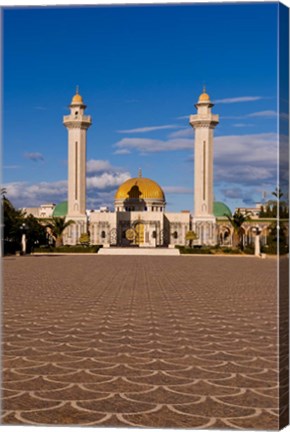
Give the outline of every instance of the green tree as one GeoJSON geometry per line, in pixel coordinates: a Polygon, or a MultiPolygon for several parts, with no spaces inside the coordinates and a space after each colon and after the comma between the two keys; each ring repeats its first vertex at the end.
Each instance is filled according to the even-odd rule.
{"type": "Polygon", "coordinates": [[[193,241],[197,239],[198,237],[196,233],[194,231],[190,230],[188,231],[187,231],[185,239],[188,241],[189,241],[189,247],[193,247],[192,246],[193,241]]]}
{"type": "Polygon", "coordinates": [[[278,209],[279,211],[279,217],[285,219],[289,218],[289,206],[286,200],[281,200],[281,199],[284,195],[280,188],[281,187],[276,187],[275,191],[272,192],[272,194],[275,198],[276,199],[269,200],[266,204],[266,208],[264,212],[261,210],[259,214],[259,217],[277,218],[278,216],[278,209]]]}
{"type": "Polygon", "coordinates": [[[24,222],[24,215],[21,210],[17,210],[13,205],[9,199],[5,195],[6,192],[2,187],[1,192],[2,197],[1,202],[1,208],[3,219],[3,225],[2,236],[4,244],[4,253],[15,253],[15,251],[21,249],[21,227],[24,222]]]}
{"type": "Polygon", "coordinates": [[[88,233],[82,233],[79,239],[79,243],[84,246],[89,246],[90,242],[90,238],[88,233]]]}
{"type": "Polygon", "coordinates": [[[55,246],[58,247],[63,245],[63,234],[66,228],[71,225],[75,223],[75,221],[71,220],[65,221],[65,217],[53,217],[47,225],[51,230],[53,238],[54,238],[55,242],[55,246]]]}
{"type": "Polygon", "coordinates": [[[278,223],[275,221],[269,226],[268,231],[267,245],[263,246],[262,251],[268,253],[273,254],[277,254],[279,251],[279,254],[284,254],[288,253],[289,249],[289,246],[287,240],[287,233],[286,224],[282,223],[280,223],[280,227],[278,229],[278,223]]]}
{"type": "Polygon", "coordinates": [[[39,220],[32,215],[27,215],[24,220],[27,243],[27,251],[28,253],[32,251],[34,247],[45,244],[46,242],[46,228],[43,224],[39,222],[39,220]]]}
{"type": "Polygon", "coordinates": [[[242,250],[243,248],[243,224],[249,220],[250,218],[249,214],[242,214],[239,208],[232,216],[225,214],[223,215],[227,217],[233,228],[233,246],[242,250]]]}

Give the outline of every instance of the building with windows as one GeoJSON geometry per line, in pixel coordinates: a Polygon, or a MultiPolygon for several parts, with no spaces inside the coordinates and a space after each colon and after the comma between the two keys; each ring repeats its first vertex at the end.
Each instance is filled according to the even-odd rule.
{"type": "MultiPolygon", "coordinates": [[[[69,106],[71,112],[63,118],[63,123],[68,131],[68,196],[67,201],[57,204],[42,205],[37,209],[26,208],[26,214],[30,213],[40,218],[53,216],[71,219],[75,222],[66,229],[64,236],[64,243],[70,245],[78,244],[80,237],[83,233],[89,233],[91,244],[103,245],[105,247],[172,247],[189,244],[186,235],[188,231],[194,231],[197,236],[193,243],[197,245],[214,245],[218,244],[228,246],[232,244],[233,228],[228,219],[232,214],[231,210],[222,202],[214,202],[213,163],[214,129],[219,122],[219,116],[212,113],[213,104],[209,96],[204,89],[195,105],[197,112],[188,119],[195,132],[194,151],[194,211],[167,212],[166,207],[166,198],[161,186],[152,179],[143,177],[140,169],[138,176],[127,180],[119,186],[115,194],[114,210],[110,212],[107,207],[89,211],[86,208],[86,137],[88,128],[92,125],[92,118],[85,114],[86,105],[77,90],[69,106]]],[[[252,215],[252,219],[243,225],[245,245],[251,243],[258,226],[262,234],[262,242],[266,244],[269,220],[258,220],[258,207],[252,215]]]]}
{"type": "Polygon", "coordinates": [[[194,195],[195,211],[193,217],[188,210],[174,213],[166,211],[166,200],[164,192],[160,186],[152,179],[143,177],[140,169],[137,177],[129,179],[119,186],[115,194],[114,210],[102,209],[95,211],[86,212],[86,132],[92,123],[90,116],[85,115],[85,105],[82,98],[78,92],[73,96],[70,106],[70,114],[64,117],[63,122],[68,131],[68,201],[55,206],[53,216],[63,216],[76,222],[67,228],[64,238],[66,244],[77,244],[82,233],[89,232],[91,244],[101,244],[105,246],[172,247],[186,244],[186,233],[193,229],[198,235],[197,244],[216,244],[218,238],[215,212],[231,214],[227,206],[221,203],[213,203],[213,131],[218,122],[218,116],[211,113],[213,105],[204,89],[196,105],[197,114],[190,116],[190,123],[195,131],[195,191],[194,195]]]}

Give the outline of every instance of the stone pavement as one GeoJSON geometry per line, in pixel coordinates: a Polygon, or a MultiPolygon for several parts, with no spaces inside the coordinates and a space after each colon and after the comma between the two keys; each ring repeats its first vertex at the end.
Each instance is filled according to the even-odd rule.
{"type": "Polygon", "coordinates": [[[33,257],[4,258],[4,313],[2,339],[4,350],[2,383],[3,387],[2,424],[119,426],[192,428],[277,429],[278,425],[276,268],[276,260],[218,257],[129,257],[91,256],[33,257]]]}

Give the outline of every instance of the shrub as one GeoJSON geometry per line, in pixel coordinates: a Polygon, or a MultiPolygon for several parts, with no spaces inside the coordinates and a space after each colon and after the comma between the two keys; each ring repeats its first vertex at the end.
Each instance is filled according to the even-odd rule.
{"type": "Polygon", "coordinates": [[[246,245],[243,251],[246,254],[254,255],[255,251],[255,249],[254,245],[246,245]]]}
{"type": "Polygon", "coordinates": [[[101,245],[87,246],[76,246],[64,245],[66,246],[54,247],[40,248],[36,248],[35,247],[34,252],[41,253],[97,253],[100,248],[102,247],[101,245]]]}
{"type": "Polygon", "coordinates": [[[226,254],[240,254],[242,253],[240,249],[228,247],[224,247],[226,248],[221,248],[221,251],[226,254]]]}
{"type": "Polygon", "coordinates": [[[214,252],[212,252],[211,248],[205,247],[191,248],[184,246],[178,246],[178,250],[179,249],[181,254],[211,254],[214,252]]]}

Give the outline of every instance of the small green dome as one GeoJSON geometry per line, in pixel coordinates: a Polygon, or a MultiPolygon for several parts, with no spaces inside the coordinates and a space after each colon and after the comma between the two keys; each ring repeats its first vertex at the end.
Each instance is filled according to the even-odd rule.
{"type": "Polygon", "coordinates": [[[213,207],[214,216],[217,218],[225,217],[225,215],[232,216],[232,213],[229,207],[225,204],[221,202],[214,202],[213,207]]]}
{"type": "Polygon", "coordinates": [[[67,215],[68,209],[68,205],[67,200],[56,205],[55,209],[54,207],[53,215],[51,216],[56,217],[63,217],[67,215]]]}

